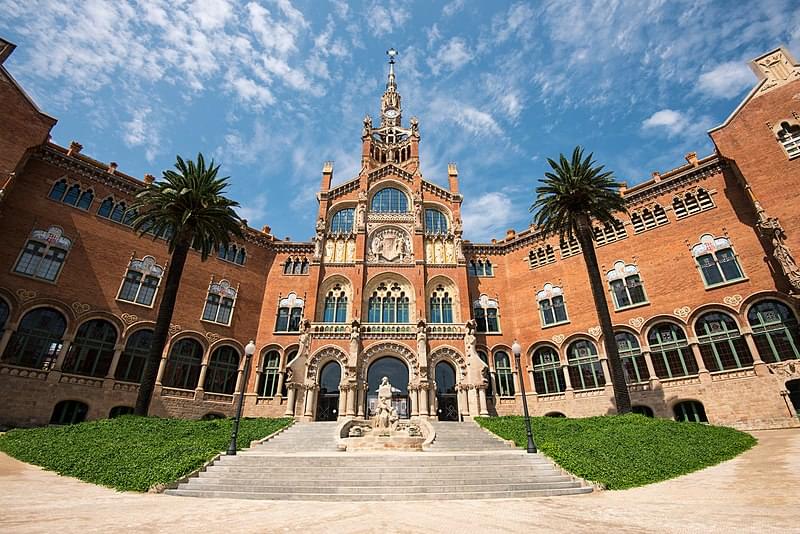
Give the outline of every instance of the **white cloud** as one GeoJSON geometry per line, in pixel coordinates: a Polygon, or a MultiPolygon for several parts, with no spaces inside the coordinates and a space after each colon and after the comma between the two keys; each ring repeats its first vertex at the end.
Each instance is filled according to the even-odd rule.
{"type": "Polygon", "coordinates": [[[201,27],[208,30],[223,27],[233,14],[233,9],[230,3],[226,0],[195,0],[191,8],[191,12],[199,22],[201,27]]]}
{"type": "Polygon", "coordinates": [[[686,129],[689,123],[687,116],[681,112],[669,109],[664,109],[654,113],[649,117],[643,121],[642,125],[643,129],[662,129],[666,131],[669,136],[677,135],[686,129]]]}
{"type": "Polygon", "coordinates": [[[123,128],[122,137],[126,145],[130,147],[145,147],[145,156],[148,162],[152,163],[159,152],[160,140],[158,130],[151,121],[152,108],[148,107],[142,107],[134,110],[130,120],[122,124],[123,128]]]}
{"type": "Polygon", "coordinates": [[[242,102],[249,104],[255,109],[259,110],[266,106],[274,103],[275,99],[270,90],[266,87],[244,76],[231,72],[230,71],[226,77],[229,86],[242,102]]]}
{"type": "Polygon", "coordinates": [[[735,61],[720,64],[711,70],[700,75],[697,84],[697,89],[701,92],[709,96],[719,98],[732,98],[738,96],[746,89],[755,85],[755,79],[751,70],[742,62],[735,61]]]}
{"type": "Polygon", "coordinates": [[[439,73],[444,68],[449,71],[453,71],[457,70],[473,59],[474,55],[470,50],[465,40],[459,37],[454,37],[442,46],[434,57],[428,60],[428,64],[435,75],[439,73]]]}
{"type": "Polygon", "coordinates": [[[498,135],[502,134],[502,130],[491,114],[477,109],[471,106],[463,106],[461,107],[455,106],[454,120],[467,131],[474,134],[479,135],[491,134],[498,135]]]}
{"type": "Polygon", "coordinates": [[[389,34],[401,29],[405,23],[410,17],[409,11],[396,3],[391,4],[391,9],[380,5],[376,0],[365,12],[366,21],[373,36],[378,36],[384,34],[389,34]]]}
{"type": "Polygon", "coordinates": [[[502,238],[514,218],[514,210],[511,199],[508,195],[500,192],[488,192],[476,197],[466,195],[461,213],[464,227],[465,238],[478,242],[484,242],[494,238],[502,238]]]}
{"type": "Polygon", "coordinates": [[[255,196],[248,197],[248,200],[241,205],[237,211],[240,217],[248,221],[248,225],[252,227],[256,224],[261,225],[267,213],[267,196],[264,192],[255,196]]]}
{"type": "Polygon", "coordinates": [[[449,17],[455,14],[463,9],[464,5],[464,0],[453,0],[448,3],[442,8],[442,15],[445,17],[449,17]]]}

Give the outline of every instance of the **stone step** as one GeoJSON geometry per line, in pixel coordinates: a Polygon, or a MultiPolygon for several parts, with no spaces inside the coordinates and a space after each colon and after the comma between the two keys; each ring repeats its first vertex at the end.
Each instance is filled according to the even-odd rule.
{"type": "Polygon", "coordinates": [[[339,462],[336,457],[315,457],[305,456],[291,457],[269,456],[261,456],[257,457],[242,457],[240,462],[227,461],[218,463],[219,466],[234,465],[244,467],[346,467],[357,469],[362,468],[418,468],[437,467],[441,468],[452,467],[479,467],[497,469],[510,467],[537,466],[535,465],[547,466],[552,465],[545,460],[535,460],[493,459],[457,460],[443,459],[438,462],[434,459],[422,458],[416,463],[413,458],[396,461],[389,459],[379,462],[371,461],[362,463],[344,460],[339,462]]]}
{"type": "Polygon", "coordinates": [[[318,493],[297,493],[293,494],[282,492],[269,493],[210,491],[180,488],[173,490],[168,490],[164,493],[172,495],[194,497],[251,499],[260,500],[297,500],[351,502],[376,501],[399,501],[481,499],[521,498],[580,494],[589,493],[593,490],[589,487],[576,487],[574,488],[564,488],[494,492],[488,491],[402,494],[398,493],[371,494],[343,493],[332,494],[318,493]]]}
{"type": "Polygon", "coordinates": [[[483,491],[493,492],[504,491],[518,491],[548,489],[559,489],[580,487],[580,483],[572,481],[483,484],[432,484],[420,485],[411,483],[407,485],[384,485],[378,484],[367,486],[350,486],[306,484],[291,486],[268,484],[233,484],[217,481],[206,481],[200,482],[196,480],[187,485],[187,489],[199,489],[205,491],[272,493],[281,492],[298,494],[298,493],[336,494],[340,493],[381,495],[386,493],[395,494],[438,493],[457,493],[483,491]]]}
{"type": "MultiPolygon", "coordinates": [[[[499,477],[495,474],[487,473],[473,475],[463,474],[452,474],[452,476],[439,476],[428,474],[421,474],[413,478],[413,484],[420,484],[429,482],[450,485],[495,484],[512,483],[547,482],[570,482],[574,481],[573,477],[554,472],[539,474],[534,476],[517,474],[499,477]]],[[[231,473],[223,477],[202,471],[197,479],[192,479],[191,484],[207,482],[233,484],[259,484],[266,480],[269,484],[279,486],[290,485],[294,486],[298,484],[298,477],[287,474],[283,477],[278,477],[265,473],[260,476],[256,474],[240,473],[231,473]]],[[[302,477],[302,483],[334,483],[340,487],[388,484],[408,484],[412,481],[403,473],[396,476],[355,477],[344,479],[333,477],[302,477]]]]}

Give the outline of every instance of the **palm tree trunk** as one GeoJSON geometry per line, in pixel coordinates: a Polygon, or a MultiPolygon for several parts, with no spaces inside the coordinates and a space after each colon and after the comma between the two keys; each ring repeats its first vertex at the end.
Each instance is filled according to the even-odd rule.
{"type": "Polygon", "coordinates": [[[631,403],[623,368],[614,334],[607,300],[594,246],[591,224],[588,215],[579,216],[577,227],[577,236],[581,246],[602,334],[605,351],[608,361],[616,404],[617,412],[623,414],[631,412],[631,403]]]}
{"type": "Polygon", "coordinates": [[[164,288],[162,293],[151,347],[144,367],[142,381],[139,388],[134,414],[142,416],[148,415],[149,409],[164,348],[166,344],[177,295],[189,248],[189,240],[183,240],[176,245],[171,257],[164,288]]]}

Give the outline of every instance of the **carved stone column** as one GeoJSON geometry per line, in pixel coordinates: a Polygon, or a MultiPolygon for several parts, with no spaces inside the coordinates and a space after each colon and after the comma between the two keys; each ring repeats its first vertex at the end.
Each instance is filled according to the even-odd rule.
{"type": "Polygon", "coordinates": [[[350,384],[347,388],[347,399],[346,416],[350,417],[354,417],[356,414],[355,408],[356,402],[357,386],[354,384],[350,384]]]}
{"type": "Polygon", "coordinates": [[[561,367],[562,373],[565,379],[565,397],[569,399],[570,398],[574,398],[574,390],[571,381],[569,370],[569,365],[564,363],[561,367]]]}
{"type": "Polygon", "coordinates": [[[0,359],[4,354],[7,346],[9,342],[11,337],[16,330],[18,326],[16,325],[8,325],[0,338],[0,359]]]}
{"type": "Polygon", "coordinates": [[[748,332],[742,334],[753,357],[753,367],[756,374],[760,376],[766,376],[770,374],[765,362],[761,358],[758,348],[753,338],[753,333],[748,332]]]}
{"type": "Polygon", "coordinates": [[[698,369],[698,377],[701,382],[706,383],[711,383],[710,373],[707,369],[700,350],[699,345],[696,341],[694,342],[690,342],[690,346],[694,356],[698,369]]]}
{"type": "Polygon", "coordinates": [[[436,393],[436,388],[435,384],[429,384],[428,389],[428,398],[430,409],[430,413],[429,411],[431,417],[438,417],[438,399],[436,393]]]}
{"type": "Polygon", "coordinates": [[[487,405],[486,392],[486,386],[478,386],[479,406],[479,414],[482,416],[489,416],[487,405]]]}
{"type": "Polygon", "coordinates": [[[428,417],[430,412],[430,406],[428,401],[427,384],[420,384],[417,393],[420,416],[424,417],[428,417]]]}
{"type": "Polygon", "coordinates": [[[419,410],[418,403],[419,405],[418,394],[418,386],[409,385],[408,388],[411,406],[411,416],[415,417],[419,416],[419,410]]]}
{"type": "Polygon", "coordinates": [[[660,380],[656,374],[652,360],[652,356],[650,351],[642,351],[642,357],[644,358],[649,377],[650,388],[654,390],[660,388],[660,380]]]}
{"type": "MultiPolygon", "coordinates": [[[[116,371],[121,355],[124,350],[124,344],[117,344],[115,348],[111,363],[105,377],[107,379],[112,379],[113,381],[116,371]]],[[[2,352],[0,349],[0,355],[2,352]]]]}
{"type": "Polygon", "coordinates": [[[163,378],[165,371],[167,360],[167,358],[162,357],[159,363],[159,368],[158,370],[155,385],[161,386],[163,378]]]}
{"type": "Polygon", "coordinates": [[[63,338],[63,343],[54,363],[52,369],[56,371],[61,371],[63,366],[64,361],[73,341],[75,337],[71,336],[63,338]]]}
{"type": "Polygon", "coordinates": [[[337,419],[341,417],[345,417],[346,413],[346,403],[349,387],[345,385],[340,385],[340,392],[338,400],[337,415],[337,419]]]}
{"type": "Polygon", "coordinates": [[[538,392],[536,388],[535,378],[533,369],[530,366],[527,370],[528,373],[530,386],[529,391],[534,396],[538,395],[538,392]]]}
{"type": "Polygon", "coordinates": [[[365,394],[367,386],[366,384],[362,384],[357,387],[357,417],[361,418],[365,418],[365,394]]]}
{"type": "Polygon", "coordinates": [[[288,386],[288,397],[286,409],[284,415],[287,416],[295,416],[296,391],[296,385],[290,383],[288,386]]]}
{"type": "MultiPolygon", "coordinates": [[[[208,364],[206,363],[201,364],[201,368],[196,388],[195,389],[197,393],[204,393],[204,387],[205,379],[207,374],[207,370],[208,364]]],[[[237,375],[237,385],[239,380],[237,375]]]]}
{"type": "Polygon", "coordinates": [[[461,384],[460,384],[456,386],[457,388],[457,392],[459,409],[459,413],[462,417],[465,416],[469,416],[468,396],[466,386],[461,384]]]}
{"type": "MultiPolygon", "coordinates": [[[[283,387],[285,380],[285,375],[286,375],[285,371],[278,372],[278,381],[276,389],[275,396],[282,396],[283,387]]],[[[260,379],[257,379],[256,384],[256,388],[260,382],[260,379]]],[[[258,371],[259,378],[262,373],[261,371],[258,371]]]]}
{"type": "Polygon", "coordinates": [[[316,385],[305,385],[306,391],[306,400],[305,405],[304,416],[307,417],[312,418],[314,414],[316,399],[316,385]]]}
{"type": "Polygon", "coordinates": [[[609,391],[613,391],[613,385],[611,377],[609,365],[608,358],[599,359],[604,378],[604,385],[605,389],[609,391]]]}

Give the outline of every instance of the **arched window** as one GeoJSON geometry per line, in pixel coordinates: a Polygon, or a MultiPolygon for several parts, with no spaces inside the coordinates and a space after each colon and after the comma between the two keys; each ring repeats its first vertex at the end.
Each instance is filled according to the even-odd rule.
{"type": "Polygon", "coordinates": [[[63,203],[70,205],[75,206],[79,199],[81,192],[80,185],[74,184],[68,189],[63,199],[63,203]]]}
{"type": "Polygon", "coordinates": [[[626,238],[627,234],[624,225],[621,221],[614,219],[613,223],[606,223],[602,226],[597,226],[593,228],[594,238],[598,247],[626,238]]]}
{"type": "Polygon", "coordinates": [[[17,330],[12,336],[5,351],[3,360],[10,364],[39,369],[50,369],[62,347],[64,332],[66,328],[66,320],[62,314],[53,308],[38,308],[27,313],[23,317],[17,330]]]}
{"type": "Polygon", "coordinates": [[[214,282],[213,277],[208,290],[208,292],[203,314],[203,320],[225,325],[230,325],[237,296],[237,289],[232,287],[229,281],[223,279],[218,282],[214,282]]]}
{"type": "Polygon", "coordinates": [[[545,417],[558,418],[566,418],[566,415],[560,412],[549,412],[545,414],[545,417]]]}
{"type": "Polygon", "coordinates": [[[390,213],[404,213],[408,212],[408,200],[405,194],[397,188],[388,187],[379,191],[373,196],[371,204],[371,211],[375,212],[390,213]]]}
{"type": "Polygon", "coordinates": [[[685,422],[707,423],[708,421],[703,404],[697,401],[683,401],[676,404],[673,409],[675,418],[676,421],[685,422]]]}
{"type": "Polygon", "coordinates": [[[203,346],[197,341],[190,338],[184,338],[174,343],[171,349],[166,364],[162,384],[165,387],[184,389],[194,389],[197,387],[201,366],[203,354],[203,346]]]}
{"type": "Polygon", "coordinates": [[[645,382],[650,378],[646,363],[641,351],[640,345],[638,340],[633,334],[626,332],[615,332],[615,338],[624,370],[627,384],[645,382]]]}
{"type": "Polygon", "coordinates": [[[604,374],[598,356],[596,346],[591,342],[587,340],[578,340],[570,344],[567,350],[569,365],[568,369],[572,386],[575,390],[595,389],[605,386],[605,381],[604,374]]]}
{"type": "Polygon", "coordinates": [[[94,196],[93,191],[90,189],[83,192],[82,193],[77,204],[77,207],[84,210],[88,210],[91,206],[92,201],[94,196]]]}
{"type": "Polygon", "coordinates": [[[0,297],[0,333],[2,333],[9,315],[10,311],[8,303],[0,297]]]}
{"type": "Polygon", "coordinates": [[[127,211],[127,207],[125,202],[118,202],[114,207],[111,214],[110,219],[116,222],[122,222],[126,211],[127,211]]]}
{"type": "Polygon", "coordinates": [[[631,222],[634,228],[634,233],[639,233],[669,223],[665,210],[658,204],[654,204],[653,206],[644,208],[638,212],[633,212],[631,215],[631,222]]]}
{"type": "Polygon", "coordinates": [[[493,266],[490,260],[488,259],[471,259],[468,264],[468,274],[472,276],[483,277],[489,277],[493,276],[493,266]]]}
{"type": "Polygon", "coordinates": [[[236,256],[235,263],[239,265],[244,265],[246,261],[246,252],[244,248],[239,248],[239,249],[236,256]]]}
{"type": "Polygon", "coordinates": [[[781,128],[777,133],[777,138],[789,157],[791,159],[800,155],[800,125],[796,124],[792,125],[787,122],[781,122],[781,128]]]}
{"type": "Polygon", "coordinates": [[[211,421],[220,419],[224,419],[226,418],[224,414],[219,413],[215,412],[210,412],[205,414],[201,417],[201,421],[211,421]]]}
{"type": "Polygon", "coordinates": [[[115,350],[117,331],[110,322],[100,319],[95,319],[83,323],[78,329],[74,341],[70,346],[63,364],[64,372],[96,377],[104,377],[108,373],[115,350]]]}
{"type": "Polygon", "coordinates": [[[299,298],[293,291],[285,298],[279,300],[278,314],[275,329],[276,332],[296,332],[300,331],[301,321],[303,315],[304,299],[299,298]]]}
{"type": "Polygon", "coordinates": [[[373,323],[407,323],[410,321],[409,316],[409,304],[410,300],[405,291],[397,282],[391,282],[385,283],[381,282],[375,290],[368,300],[368,322],[373,323]]]}
{"type": "Polygon", "coordinates": [[[104,218],[110,218],[112,211],[114,207],[114,203],[113,198],[109,197],[103,201],[97,211],[97,215],[104,218]]]}
{"type": "Polygon", "coordinates": [[[486,396],[492,397],[494,393],[493,392],[494,389],[493,384],[492,374],[490,370],[489,362],[487,354],[483,350],[478,350],[477,353],[480,359],[485,366],[482,370],[483,377],[486,379],[486,396]]]}
{"type": "MultiPolygon", "coordinates": [[[[798,334],[798,322],[794,314],[787,305],[775,300],[766,300],[753,304],[748,313],[748,321],[753,332],[753,337],[759,354],[764,362],[771,363],[800,358],[800,334],[798,334]]],[[[0,319],[0,328],[3,323],[0,319]]]]}
{"type": "Polygon", "coordinates": [[[677,196],[673,199],[672,206],[677,219],[680,219],[715,207],[708,192],[704,189],[700,188],[695,192],[690,191],[685,193],[681,196],[677,196]]]}
{"type": "Polygon", "coordinates": [[[130,415],[134,413],[134,408],[130,406],[115,406],[110,410],[109,417],[111,419],[126,415],[130,415]]]}
{"type": "Polygon", "coordinates": [[[642,415],[646,417],[653,418],[654,414],[653,410],[649,407],[644,405],[636,405],[631,408],[632,413],[642,415]]]}
{"type": "Polygon", "coordinates": [[[307,258],[296,258],[288,257],[284,264],[284,274],[291,275],[303,275],[308,274],[308,266],[309,264],[307,258]]]}
{"type": "Polygon", "coordinates": [[[500,396],[505,397],[509,397],[514,396],[515,392],[514,386],[513,373],[510,360],[508,354],[503,351],[494,352],[494,357],[497,382],[497,390],[500,396]]]}
{"type": "Polygon", "coordinates": [[[657,324],[650,329],[648,336],[648,341],[654,370],[657,376],[662,379],[667,379],[694,375],[698,374],[698,367],[691,349],[689,348],[687,338],[682,328],[674,324],[665,322],[657,324]]]}
{"type": "Polygon", "coordinates": [[[129,335],[124,349],[120,357],[115,373],[115,377],[117,380],[137,383],[141,382],[145,366],[152,343],[153,331],[148,329],[141,329],[129,335]]]}
{"type": "Polygon", "coordinates": [[[324,301],[323,318],[323,322],[332,323],[345,323],[347,320],[347,310],[348,298],[340,283],[336,283],[327,294],[324,301]]]}
{"type": "Polygon", "coordinates": [[[66,180],[63,179],[56,182],[53,186],[48,196],[49,198],[54,200],[61,201],[66,191],[67,187],[66,180]]]}
{"type": "Polygon", "coordinates": [[[535,350],[532,357],[535,390],[538,395],[543,395],[563,392],[566,388],[565,380],[557,352],[551,347],[545,346],[535,350]]]}
{"type": "Polygon", "coordinates": [[[453,304],[452,297],[442,284],[438,284],[431,294],[429,301],[430,306],[429,317],[431,323],[453,323],[453,304]]]}
{"type": "Polygon", "coordinates": [[[562,260],[563,259],[582,253],[581,252],[580,244],[574,236],[570,239],[566,240],[561,240],[559,243],[562,260]]]}
{"type": "Polygon", "coordinates": [[[164,268],[156,264],[155,259],[151,256],[146,256],[141,259],[131,259],[117,298],[120,300],[143,305],[144,306],[152,306],[159,285],[164,272],[164,268]]]}
{"type": "Polygon", "coordinates": [[[67,400],[56,403],[50,420],[50,424],[57,425],[63,425],[76,424],[85,421],[88,413],[88,405],[79,401],[67,400]]]}
{"type": "Polygon", "coordinates": [[[736,257],[729,239],[723,237],[715,238],[710,234],[704,234],[700,239],[699,243],[692,248],[692,253],[700,270],[706,288],[745,278],[736,257]]]}
{"type": "Polygon", "coordinates": [[[747,367],[752,365],[753,360],[746,343],[732,317],[724,313],[718,312],[711,312],[700,317],[697,321],[695,328],[700,350],[707,369],[712,372],[747,367]]]}
{"type": "Polygon", "coordinates": [[[73,241],[63,235],[63,230],[56,226],[52,226],[45,230],[33,230],[24,248],[17,261],[14,270],[17,273],[49,281],[55,281],[64,263],[67,253],[71,247],[73,241]]]}
{"type": "Polygon", "coordinates": [[[568,322],[568,318],[562,288],[546,283],[543,289],[537,292],[536,297],[539,309],[542,326],[551,326],[568,322]]]}
{"type": "Polygon", "coordinates": [[[336,212],[331,219],[330,232],[336,234],[348,234],[352,232],[354,221],[355,208],[345,208],[336,212]]]}
{"type": "Polygon", "coordinates": [[[555,263],[555,256],[553,247],[548,244],[537,247],[529,252],[528,257],[529,266],[531,269],[535,269],[551,263],[555,263]]]}
{"type": "Polygon", "coordinates": [[[227,345],[223,345],[214,350],[211,356],[207,370],[204,385],[204,390],[211,393],[225,394],[230,395],[234,393],[238,373],[239,359],[239,355],[237,351],[234,347],[227,345]]]}
{"type": "Polygon", "coordinates": [[[500,333],[498,313],[499,305],[498,300],[490,298],[484,294],[478,299],[473,302],[473,306],[474,318],[476,322],[476,332],[483,333],[500,333]]]}
{"type": "Polygon", "coordinates": [[[615,308],[618,310],[648,302],[645,293],[637,265],[626,264],[620,260],[614,263],[614,269],[608,271],[606,276],[609,283],[614,300],[615,308]]]}
{"type": "Polygon", "coordinates": [[[448,231],[448,221],[446,216],[440,211],[436,209],[429,209],[431,208],[425,210],[425,231],[429,234],[446,234],[448,231]]]}
{"type": "Polygon", "coordinates": [[[259,384],[257,390],[258,395],[262,397],[273,397],[277,395],[277,390],[279,379],[280,357],[279,351],[271,350],[264,355],[259,384]]]}

